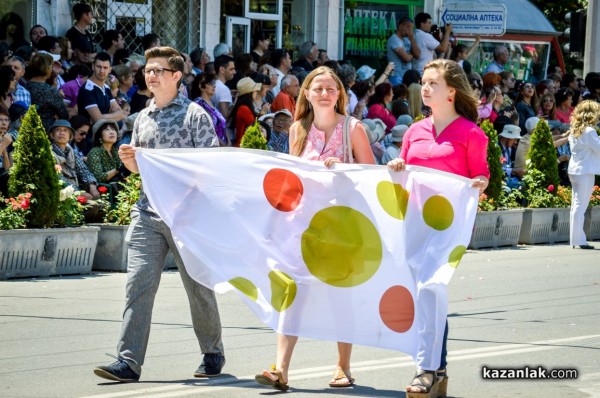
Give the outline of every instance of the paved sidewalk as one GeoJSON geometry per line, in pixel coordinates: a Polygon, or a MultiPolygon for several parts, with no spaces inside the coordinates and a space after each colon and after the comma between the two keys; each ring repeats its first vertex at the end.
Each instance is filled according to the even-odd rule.
{"type": "MultiPolygon", "coordinates": [[[[177,271],[165,271],[157,297],[148,352],[141,383],[123,384],[106,382],[92,374],[94,366],[113,362],[105,353],[115,354],[124,300],[126,274],[100,273],[80,276],[0,281],[0,397],[90,397],[103,398],[200,396],[205,397],[257,397],[274,393],[253,383],[253,374],[273,363],[275,355],[275,334],[257,320],[241,300],[234,293],[218,296],[223,323],[227,362],[225,369],[227,376],[211,380],[194,379],[192,375],[201,360],[189,317],[188,303],[177,271]]],[[[573,250],[568,245],[540,246],[467,252],[450,285],[449,391],[452,397],[600,397],[600,251],[573,250]],[[576,380],[482,380],[482,365],[493,367],[543,366],[547,368],[575,368],[579,372],[576,380]]],[[[351,389],[332,389],[327,386],[336,358],[335,343],[301,339],[294,354],[290,384],[294,397],[404,397],[403,388],[410,381],[413,371],[412,359],[401,353],[367,347],[355,347],[353,355],[353,373],[358,385],[351,389]]]]}

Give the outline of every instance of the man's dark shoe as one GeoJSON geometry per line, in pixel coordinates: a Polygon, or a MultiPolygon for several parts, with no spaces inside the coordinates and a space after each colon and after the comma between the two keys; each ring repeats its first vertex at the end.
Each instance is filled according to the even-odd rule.
{"type": "Polygon", "coordinates": [[[220,354],[209,353],[205,354],[202,362],[194,374],[194,377],[215,377],[221,375],[221,371],[226,362],[224,356],[220,354]]]}
{"type": "Polygon", "coordinates": [[[94,369],[94,373],[98,376],[105,379],[122,382],[134,382],[139,380],[140,375],[134,372],[129,366],[122,358],[118,358],[117,361],[107,366],[99,366],[94,369]]]}

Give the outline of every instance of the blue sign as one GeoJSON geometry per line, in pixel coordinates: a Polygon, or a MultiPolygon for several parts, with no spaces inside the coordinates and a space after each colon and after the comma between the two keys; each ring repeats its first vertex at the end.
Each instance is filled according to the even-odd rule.
{"type": "Polygon", "coordinates": [[[455,34],[477,34],[486,36],[495,35],[504,35],[506,28],[506,23],[507,13],[506,6],[502,4],[491,4],[481,7],[486,9],[477,9],[476,6],[483,6],[483,4],[470,3],[466,4],[456,3],[448,4],[442,15],[442,23],[445,25],[449,23],[452,24],[452,29],[455,34]]]}

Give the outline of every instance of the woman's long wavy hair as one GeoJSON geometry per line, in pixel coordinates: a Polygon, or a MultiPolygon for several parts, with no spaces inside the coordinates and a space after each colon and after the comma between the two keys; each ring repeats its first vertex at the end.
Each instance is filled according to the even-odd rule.
{"type": "Polygon", "coordinates": [[[596,128],[600,117],[600,103],[594,100],[585,100],[578,104],[575,108],[571,116],[569,133],[575,137],[579,137],[585,130],[587,126],[596,128]]]}
{"type": "Polygon", "coordinates": [[[462,68],[454,61],[443,59],[437,59],[430,62],[424,67],[424,71],[431,68],[438,70],[442,75],[447,85],[455,89],[456,93],[454,99],[454,104],[456,112],[467,119],[476,123],[479,117],[477,108],[479,104],[479,99],[477,99],[470,85],[466,75],[462,68]]]}
{"type": "Polygon", "coordinates": [[[326,74],[333,78],[336,83],[339,94],[335,108],[337,113],[342,115],[346,115],[346,111],[348,99],[345,90],[341,81],[335,72],[328,67],[320,66],[308,74],[303,83],[298,96],[294,120],[299,121],[296,131],[296,139],[290,153],[299,157],[304,149],[307,137],[314,119],[314,113],[307,98],[307,91],[316,77],[321,75],[326,74]]]}

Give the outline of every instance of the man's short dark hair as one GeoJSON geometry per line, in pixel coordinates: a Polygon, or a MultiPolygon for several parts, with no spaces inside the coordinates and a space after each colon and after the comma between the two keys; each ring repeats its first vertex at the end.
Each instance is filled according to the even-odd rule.
{"type": "Polygon", "coordinates": [[[101,41],[100,46],[102,49],[107,50],[112,46],[112,42],[114,41],[118,41],[119,37],[119,32],[116,30],[108,30],[106,31],[105,31],[101,41]]]}
{"type": "Polygon", "coordinates": [[[37,44],[37,48],[42,51],[44,51],[51,52],[56,46],[59,42],[57,38],[53,36],[45,36],[41,38],[40,38],[37,44]]]}
{"type": "Polygon", "coordinates": [[[600,72],[589,72],[585,77],[585,84],[587,89],[594,95],[596,95],[596,90],[600,89],[600,72]]]}
{"type": "Polygon", "coordinates": [[[415,17],[415,23],[416,27],[420,29],[422,23],[424,23],[428,20],[432,19],[431,15],[427,13],[421,12],[422,13],[418,13],[415,17]]]}
{"type": "Polygon", "coordinates": [[[74,5],[72,9],[75,20],[78,21],[86,14],[93,11],[90,5],[86,3],[78,3],[74,5]]]}
{"type": "Polygon", "coordinates": [[[190,54],[190,57],[191,61],[194,66],[197,66],[201,63],[202,55],[205,52],[204,48],[197,47],[199,48],[195,48],[190,54]]]}
{"type": "Polygon", "coordinates": [[[222,67],[226,68],[230,62],[234,62],[234,58],[228,55],[224,54],[220,55],[221,56],[216,57],[214,63],[215,71],[218,75],[219,69],[222,67]]]}
{"type": "Polygon", "coordinates": [[[151,48],[160,38],[157,34],[151,33],[150,33],[143,36],[142,41],[142,46],[144,51],[145,51],[151,48]]]}
{"type": "Polygon", "coordinates": [[[400,19],[397,24],[397,27],[399,27],[404,24],[408,22],[412,23],[411,24],[415,22],[410,18],[405,16],[400,19]]]}
{"type": "Polygon", "coordinates": [[[282,60],[290,53],[284,48],[279,48],[281,49],[275,49],[271,54],[271,63],[270,63],[273,67],[278,68],[281,64],[282,60]]]}
{"type": "Polygon", "coordinates": [[[178,71],[183,72],[184,68],[184,56],[178,51],[171,47],[163,46],[161,47],[156,47],[149,49],[145,51],[145,56],[146,60],[153,58],[165,58],[170,68],[178,71]]]}
{"type": "Polygon", "coordinates": [[[94,64],[98,61],[111,63],[111,58],[109,54],[105,52],[98,52],[94,58],[93,63],[94,64]]]}

